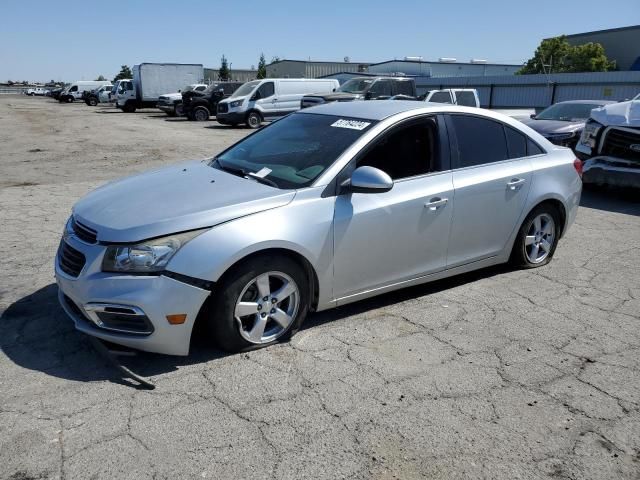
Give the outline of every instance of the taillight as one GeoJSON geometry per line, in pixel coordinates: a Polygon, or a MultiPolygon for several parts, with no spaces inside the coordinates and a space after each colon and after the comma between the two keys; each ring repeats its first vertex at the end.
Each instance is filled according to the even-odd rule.
{"type": "Polygon", "coordinates": [[[573,165],[580,178],[582,178],[583,172],[583,165],[582,161],[576,158],[573,163],[573,165]]]}

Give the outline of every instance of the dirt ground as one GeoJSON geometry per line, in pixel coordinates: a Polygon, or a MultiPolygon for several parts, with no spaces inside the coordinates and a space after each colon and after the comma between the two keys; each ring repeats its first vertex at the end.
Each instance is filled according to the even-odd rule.
{"type": "Polygon", "coordinates": [[[494,268],[390,294],[312,316],[292,342],[240,355],[225,355],[200,342],[186,359],[144,353],[126,362],[132,369],[157,383],[155,391],[136,390],[96,354],[85,337],[75,331],[57,303],[52,260],[72,204],[90,189],[121,176],[186,159],[210,157],[249,131],[170,118],[152,109],[125,115],[111,107],[58,103],[50,99],[0,95],[0,359],[0,479],[80,478],[157,479],[197,478],[358,479],[479,478],[640,479],[640,203],[635,197],[620,197],[612,192],[585,192],[576,223],[561,242],[551,265],[531,271],[494,268]]]}

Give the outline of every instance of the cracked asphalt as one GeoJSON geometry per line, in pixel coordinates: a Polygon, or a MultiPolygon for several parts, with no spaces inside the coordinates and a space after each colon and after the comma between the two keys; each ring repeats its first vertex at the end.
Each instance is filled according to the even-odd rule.
{"type": "Polygon", "coordinates": [[[640,203],[637,195],[620,196],[610,191],[585,192],[576,223],[561,242],[551,265],[533,271],[494,268],[390,294],[312,316],[290,343],[238,355],[223,355],[196,338],[191,356],[184,358],[145,354],[126,360],[126,365],[157,383],[155,391],[138,390],[95,352],[85,337],[75,331],[57,304],[52,262],[64,223],[75,200],[97,185],[126,174],[188,158],[205,158],[248,132],[166,118],[150,109],[127,116],[105,106],[63,105],[45,98],[0,97],[0,272],[0,479],[146,478],[301,479],[533,478],[578,479],[640,478],[640,203]]]}

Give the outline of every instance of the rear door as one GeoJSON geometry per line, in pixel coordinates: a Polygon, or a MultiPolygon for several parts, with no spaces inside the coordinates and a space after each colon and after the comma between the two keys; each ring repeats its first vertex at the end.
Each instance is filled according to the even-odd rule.
{"type": "Polygon", "coordinates": [[[447,128],[450,135],[453,173],[454,207],[447,259],[448,268],[495,256],[502,253],[522,214],[532,179],[532,165],[526,153],[527,137],[519,131],[500,122],[480,116],[464,114],[449,114],[447,118],[447,128]]]}

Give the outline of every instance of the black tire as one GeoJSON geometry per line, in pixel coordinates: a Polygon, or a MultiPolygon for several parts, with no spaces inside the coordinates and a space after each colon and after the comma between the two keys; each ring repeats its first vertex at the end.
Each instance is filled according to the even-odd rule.
{"type": "Polygon", "coordinates": [[[206,107],[202,106],[196,106],[198,107],[194,108],[191,115],[195,121],[208,121],[210,118],[210,112],[206,107]]]}
{"type": "Polygon", "coordinates": [[[179,116],[179,117],[183,116],[184,112],[183,111],[183,105],[181,101],[175,104],[174,112],[174,116],[179,116]]]}
{"type": "Polygon", "coordinates": [[[305,270],[294,260],[284,256],[271,257],[266,255],[251,258],[234,267],[225,274],[218,287],[207,320],[211,338],[218,347],[229,352],[239,352],[267,346],[279,342],[288,341],[300,328],[309,310],[309,286],[305,270]],[[251,283],[253,279],[266,272],[281,272],[289,276],[298,285],[299,301],[297,311],[289,327],[285,330],[275,339],[267,343],[251,343],[240,334],[240,323],[235,317],[235,307],[240,295],[247,285],[251,283]]]}
{"type": "MultiPolygon", "coordinates": [[[[521,226],[516,237],[510,259],[511,263],[515,266],[523,268],[537,268],[545,265],[549,263],[553,257],[562,231],[561,217],[560,213],[556,207],[549,203],[543,203],[530,212],[521,226]],[[547,216],[553,220],[553,237],[551,242],[547,242],[551,245],[546,256],[539,261],[532,261],[531,258],[533,252],[531,251],[537,244],[527,246],[527,236],[538,241],[537,235],[530,235],[534,221],[539,217],[544,217],[547,216]]],[[[540,239],[543,240],[550,238],[543,235],[540,239]]]]}
{"type": "Polygon", "coordinates": [[[98,102],[97,98],[93,97],[89,97],[88,101],[87,99],[87,104],[90,106],[97,106],[98,102]]]}
{"type": "Polygon", "coordinates": [[[76,100],[75,99],[74,97],[70,95],[71,96],[67,96],[65,100],[66,100],[67,103],[72,103],[76,100]]]}
{"type": "Polygon", "coordinates": [[[136,108],[134,104],[130,103],[126,103],[123,107],[122,110],[126,113],[134,113],[136,110],[136,108]]]}
{"type": "Polygon", "coordinates": [[[246,124],[248,128],[255,129],[259,128],[263,120],[262,117],[259,112],[255,111],[250,111],[247,115],[246,120],[246,124]]]}

